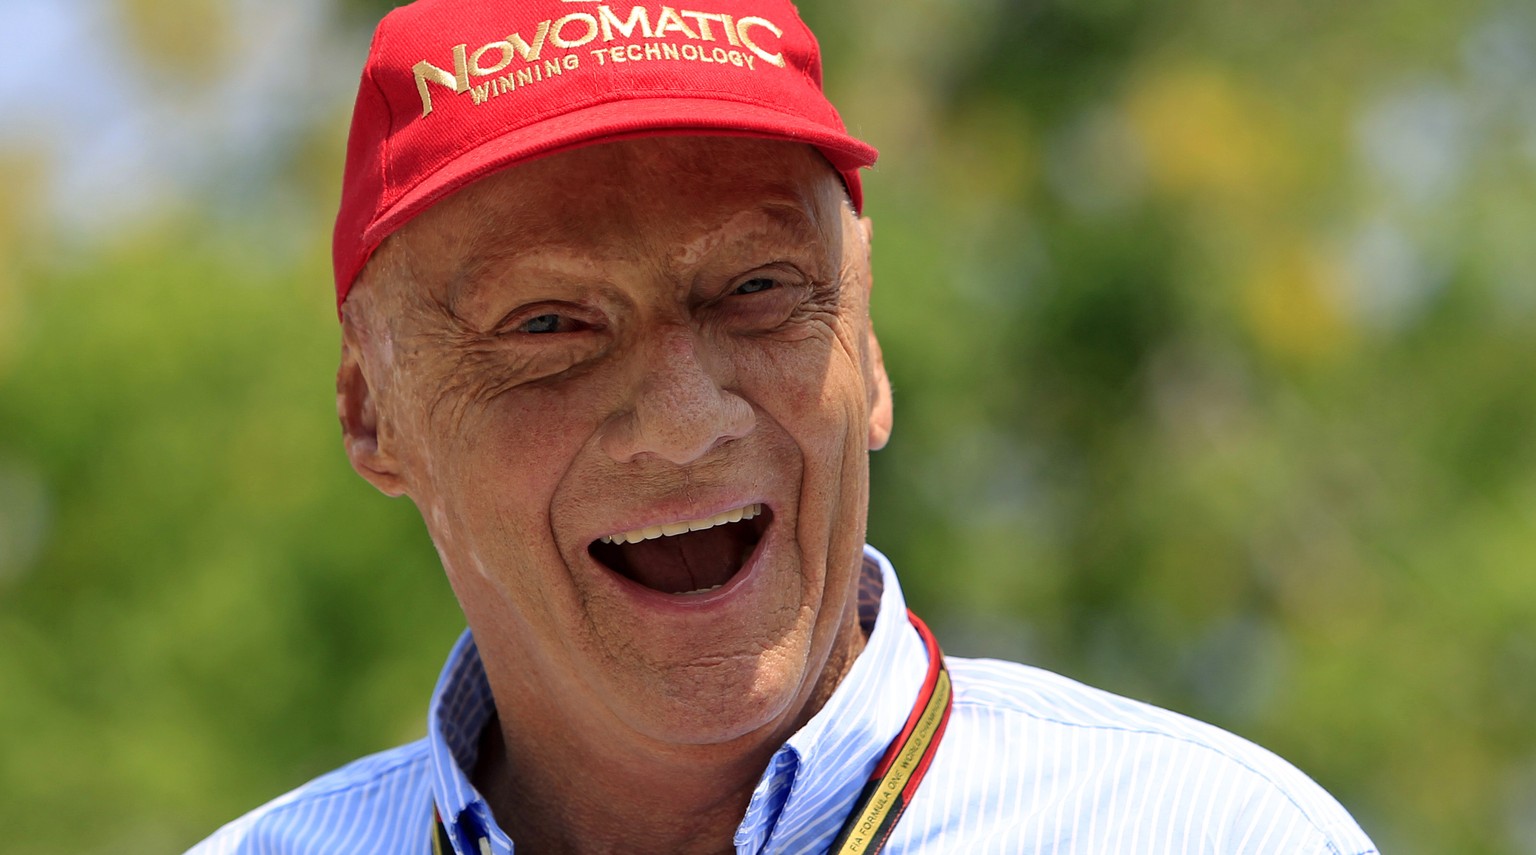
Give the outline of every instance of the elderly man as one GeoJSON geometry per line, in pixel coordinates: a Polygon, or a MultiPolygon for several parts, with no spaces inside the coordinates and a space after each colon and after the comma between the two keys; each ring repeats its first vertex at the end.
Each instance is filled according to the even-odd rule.
{"type": "Polygon", "coordinates": [[[869,451],[884,445],[892,426],[891,394],[869,318],[871,226],[860,218],[860,170],[876,152],[848,135],[821,91],[818,49],[788,0],[700,0],[687,8],[589,0],[426,0],[391,13],[379,27],[357,99],[334,249],[343,343],[337,401],[349,460],[382,493],[409,496],[421,511],[471,629],[451,653],[431,701],[427,738],[333,772],[230,824],[195,853],[774,853],[1181,852],[1366,853],[1374,848],[1337,803],[1283,760],[1224,732],[1017,664],[944,658],[922,622],[908,615],[892,566],[864,543],[869,451]]]}

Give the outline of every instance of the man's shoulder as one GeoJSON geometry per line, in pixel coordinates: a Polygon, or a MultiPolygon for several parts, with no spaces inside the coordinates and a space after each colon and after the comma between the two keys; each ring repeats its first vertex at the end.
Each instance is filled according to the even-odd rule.
{"type": "Polygon", "coordinates": [[[305,784],[232,821],[190,850],[186,855],[243,855],[256,852],[289,855],[342,851],[409,852],[406,840],[426,840],[430,821],[429,747],[424,739],[358,759],[305,784]]]}
{"type": "Polygon", "coordinates": [[[1052,743],[1070,749],[1080,742],[1117,746],[1181,759],[1191,756],[1212,763],[1231,763],[1280,785],[1316,785],[1288,762],[1243,737],[1179,713],[1101,689],[1040,668],[1005,660],[948,658],[954,686],[955,711],[971,717],[1015,722],[1011,732],[1022,736],[1033,731],[1047,732],[1052,743]]]}
{"type": "Polygon", "coordinates": [[[944,737],[951,759],[969,767],[988,767],[993,783],[1020,794],[1032,806],[1016,816],[1037,824],[1050,817],[1075,817],[1056,831],[1031,826],[1030,835],[1060,833],[1071,837],[1083,833],[1082,817],[1095,816],[1101,838],[1126,842],[1117,836],[1151,824],[1204,852],[1203,846],[1244,840],[1248,834],[1289,841],[1292,851],[1354,853],[1374,852],[1374,847],[1342,806],[1297,767],[1248,740],[1214,726],[1162,708],[1097,689],[1040,668],[997,660],[948,658],[954,687],[953,735],[944,737]]]}
{"type": "Polygon", "coordinates": [[[1217,750],[1253,748],[1252,744],[1218,728],[1176,712],[1092,686],[1042,668],[1009,660],[945,657],[954,685],[954,705],[1000,715],[1015,714],[1039,721],[1088,730],[1121,731],[1166,737],[1198,744],[1212,743],[1217,750]]]}

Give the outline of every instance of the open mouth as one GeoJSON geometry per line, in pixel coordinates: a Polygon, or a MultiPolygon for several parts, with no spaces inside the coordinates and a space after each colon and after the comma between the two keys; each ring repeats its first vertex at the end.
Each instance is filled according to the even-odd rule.
{"type": "Polygon", "coordinates": [[[589,554],[598,562],[614,572],[650,589],[669,594],[703,594],[720,588],[736,576],[752,554],[772,520],[772,513],[765,505],[753,504],[704,519],[685,521],[606,536],[589,545],[589,554]]]}

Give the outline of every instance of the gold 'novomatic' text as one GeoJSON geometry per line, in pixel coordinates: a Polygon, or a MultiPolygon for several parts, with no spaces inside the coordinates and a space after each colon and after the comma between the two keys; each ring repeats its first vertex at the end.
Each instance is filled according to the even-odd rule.
{"type": "MultiPolygon", "coordinates": [[[[518,31],[470,50],[466,42],[451,48],[451,71],[424,59],[412,66],[424,117],[433,113],[433,85],[457,94],[470,93],[477,104],[499,93],[577,68],[574,54],[540,62],[546,46],[569,51],[602,40],[605,44],[619,38],[669,39],[679,37],[696,42],[724,42],[728,47],[696,48],[685,58],[723,62],[753,68],[757,59],[781,68],[786,64],[782,52],[771,52],[762,44],[764,32],[781,39],[784,31],[766,18],[676,9],[665,5],[654,12],[646,6],[634,6],[624,20],[607,5],[597,5],[595,13],[577,12],[539,22],[528,37],[518,31]],[[473,85],[472,78],[496,78],[479,86],[473,85]],[[508,72],[508,66],[520,59],[524,66],[508,72]]],[[[623,61],[633,54],[628,53],[611,55],[611,61],[623,61]]],[[[676,49],[667,52],[668,59],[683,53],[676,49]]]]}

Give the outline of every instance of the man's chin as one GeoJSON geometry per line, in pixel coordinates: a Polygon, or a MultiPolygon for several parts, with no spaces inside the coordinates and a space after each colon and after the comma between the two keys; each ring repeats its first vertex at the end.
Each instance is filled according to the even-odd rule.
{"type": "MultiPolygon", "coordinates": [[[[763,651],[753,657],[739,656],[680,667],[649,686],[649,701],[640,705],[628,703],[620,715],[633,730],[657,742],[681,746],[728,746],[738,750],[741,743],[767,739],[783,740],[800,719],[815,680],[806,674],[808,643],[790,643],[763,651]]],[[[628,698],[638,697],[636,693],[622,692],[628,698]]]]}

